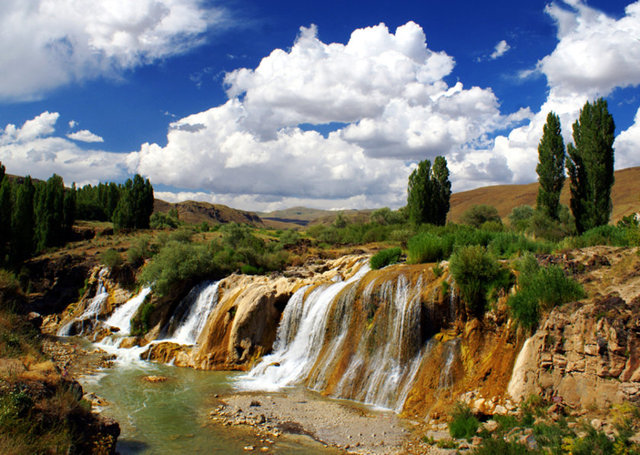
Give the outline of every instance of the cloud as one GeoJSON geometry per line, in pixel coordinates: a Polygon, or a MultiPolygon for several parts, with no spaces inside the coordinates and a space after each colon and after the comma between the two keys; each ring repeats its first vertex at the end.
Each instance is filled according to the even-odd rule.
{"type": "MultiPolygon", "coordinates": [[[[640,2],[632,3],[626,7],[624,16],[618,19],[611,18],[602,12],[589,7],[580,0],[570,0],[562,4],[552,3],[544,9],[554,20],[557,26],[558,43],[553,51],[539,61],[535,69],[524,73],[525,77],[533,73],[546,76],[549,89],[547,99],[528,124],[512,129],[508,134],[496,137],[492,147],[485,149],[486,157],[498,158],[506,164],[513,174],[511,183],[524,183],[536,180],[537,148],[548,112],[553,111],[560,116],[565,143],[573,142],[571,127],[585,103],[601,96],[605,97],[618,87],[638,86],[640,80],[640,2]]],[[[640,164],[631,151],[640,148],[640,117],[636,115],[635,124],[627,130],[621,133],[615,143],[616,151],[616,169],[640,164]]],[[[474,180],[465,180],[465,186],[474,186],[474,180]]]]}
{"type": "MultiPolygon", "coordinates": [[[[410,21],[392,33],[384,24],[355,30],[347,43],[324,43],[318,39],[316,27],[302,28],[290,51],[275,49],[253,69],[241,68],[227,74],[224,80],[230,100],[224,104],[173,122],[170,126],[166,145],[146,144],[128,158],[129,170],[147,175],[154,182],[188,190],[188,194],[215,194],[217,199],[252,208],[315,201],[314,206],[346,206],[357,203],[372,206],[405,204],[407,179],[415,161],[444,154],[453,162],[463,161],[470,144],[485,144],[489,133],[528,118],[531,114],[526,109],[507,117],[500,113],[498,100],[491,90],[478,87],[465,88],[461,82],[451,87],[442,79],[451,73],[455,60],[443,52],[434,52],[427,47],[424,30],[410,21]],[[339,124],[323,135],[312,128],[339,124]]],[[[505,171],[493,165],[484,171],[486,175],[505,171]]]]}
{"type": "Polygon", "coordinates": [[[639,164],[638,159],[638,151],[640,148],[640,110],[639,108],[635,115],[634,122],[629,128],[621,132],[616,138],[614,143],[615,155],[615,164],[617,169],[640,165],[639,164]]]}
{"type": "Polygon", "coordinates": [[[204,7],[200,0],[114,0],[97,2],[92,0],[3,0],[0,10],[0,66],[4,69],[0,84],[0,100],[26,100],[38,98],[48,91],[71,82],[94,78],[101,75],[117,76],[121,71],[184,52],[203,42],[205,33],[212,25],[220,25],[225,17],[224,9],[204,7]]]}
{"type": "Polygon", "coordinates": [[[502,40],[498,43],[497,43],[493,52],[489,57],[492,61],[502,56],[508,51],[511,49],[510,45],[505,41],[507,40],[502,40]]]}
{"type": "Polygon", "coordinates": [[[537,69],[545,75],[552,90],[561,96],[574,95],[582,95],[591,98],[608,95],[614,88],[640,85],[640,2],[632,3],[625,8],[625,16],[619,19],[613,19],[577,0],[570,2],[568,10],[555,2],[547,6],[546,11],[555,21],[558,27],[558,44],[552,53],[539,61],[537,69]]]}
{"type": "Polygon", "coordinates": [[[56,112],[52,113],[46,111],[32,119],[25,122],[22,127],[17,127],[13,124],[7,124],[0,136],[0,145],[12,143],[22,143],[30,141],[40,137],[49,135],[55,131],[55,124],[60,114],[56,112]]]}
{"type": "Polygon", "coordinates": [[[67,134],[67,137],[74,140],[89,143],[104,142],[104,139],[88,130],[82,130],[67,134]]]}
{"type": "Polygon", "coordinates": [[[126,155],[95,150],[82,150],[74,143],[64,138],[51,136],[55,133],[55,124],[59,116],[58,112],[45,112],[26,122],[20,127],[12,124],[5,125],[4,130],[0,130],[0,160],[5,166],[8,172],[17,175],[30,175],[37,178],[46,179],[54,173],[62,176],[67,184],[74,182],[80,185],[88,183],[94,184],[100,181],[120,181],[126,178],[128,174],[126,166],[126,155]]]}

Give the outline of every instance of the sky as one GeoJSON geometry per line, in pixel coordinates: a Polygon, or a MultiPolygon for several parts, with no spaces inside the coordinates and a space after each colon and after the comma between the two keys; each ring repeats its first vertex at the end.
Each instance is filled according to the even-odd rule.
{"type": "Polygon", "coordinates": [[[55,173],[79,186],[109,181],[122,182],[138,173],[151,180],[157,197],[172,202],[195,199],[247,210],[268,211],[297,206],[331,209],[398,207],[405,205],[408,176],[420,160],[446,156],[454,192],[490,185],[530,183],[536,180],[537,146],[549,111],[560,115],[565,142],[572,142],[572,126],[585,102],[604,96],[616,123],[615,169],[640,166],[640,0],[475,1],[471,0],[377,1],[193,0],[2,0],[0,7],[0,159],[9,173],[45,179],[55,173]]]}

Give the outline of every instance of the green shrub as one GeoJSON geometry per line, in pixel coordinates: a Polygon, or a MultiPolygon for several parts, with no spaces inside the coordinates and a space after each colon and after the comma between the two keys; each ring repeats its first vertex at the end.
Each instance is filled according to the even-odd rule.
{"type": "Polygon", "coordinates": [[[382,250],[370,258],[370,265],[372,269],[379,269],[388,265],[398,262],[403,250],[399,248],[392,248],[388,249],[382,250]]]}
{"type": "Polygon", "coordinates": [[[149,220],[149,224],[152,229],[176,229],[179,225],[179,221],[177,217],[177,211],[175,218],[171,212],[167,213],[157,212],[152,214],[149,220]]]}
{"type": "Polygon", "coordinates": [[[513,229],[518,232],[522,232],[526,231],[529,227],[531,219],[534,214],[534,210],[531,206],[527,205],[522,205],[514,208],[507,218],[509,218],[509,222],[512,228],[513,229]]]}
{"type": "Polygon", "coordinates": [[[259,275],[264,273],[262,269],[249,264],[245,264],[241,266],[240,270],[242,274],[249,275],[259,275]]]}
{"type": "Polygon", "coordinates": [[[473,415],[468,405],[458,402],[454,407],[451,415],[452,419],[448,425],[449,432],[452,438],[459,439],[464,438],[469,439],[475,436],[480,424],[479,420],[473,415]]]}
{"type": "Polygon", "coordinates": [[[100,262],[111,269],[116,269],[122,265],[124,261],[121,255],[114,249],[112,248],[105,251],[100,254],[100,262]]]}
{"type": "Polygon", "coordinates": [[[408,243],[408,258],[407,262],[413,264],[432,262],[439,261],[448,257],[451,253],[453,239],[450,237],[443,237],[427,232],[418,234],[410,239],[408,243]]]}
{"type": "Polygon", "coordinates": [[[461,296],[467,307],[468,311],[479,317],[484,311],[486,304],[488,291],[494,286],[494,282],[500,275],[501,266],[493,256],[483,247],[478,245],[462,247],[456,250],[451,257],[449,266],[453,277],[460,291],[461,296]]]}
{"type": "Polygon", "coordinates": [[[512,257],[515,255],[521,255],[526,252],[531,252],[540,254],[545,253],[550,253],[553,249],[553,244],[545,241],[535,241],[530,239],[523,235],[510,232],[496,233],[492,240],[488,243],[488,250],[497,257],[504,258],[512,257]]]}
{"type": "Polygon", "coordinates": [[[154,292],[160,296],[168,294],[174,285],[180,282],[188,280],[196,281],[216,275],[214,257],[205,245],[185,243],[170,240],[159,252],[150,263],[145,266],[141,273],[140,279],[142,283],[153,284],[154,292]]]}
{"type": "Polygon", "coordinates": [[[150,319],[155,307],[151,302],[145,301],[142,305],[138,310],[135,316],[131,319],[130,324],[130,333],[135,336],[145,335],[151,329],[150,323],[150,319]]]}
{"type": "Polygon", "coordinates": [[[496,208],[489,205],[482,204],[473,206],[463,213],[461,219],[462,223],[473,227],[478,228],[484,223],[490,221],[501,223],[501,219],[496,208]]]}
{"type": "Polygon", "coordinates": [[[508,299],[508,303],[513,317],[517,320],[519,324],[532,331],[537,327],[541,313],[549,310],[555,306],[585,297],[584,291],[579,283],[567,277],[559,266],[554,265],[544,268],[539,266],[534,256],[529,254],[524,257],[517,266],[520,272],[518,279],[519,291],[508,299]]]}

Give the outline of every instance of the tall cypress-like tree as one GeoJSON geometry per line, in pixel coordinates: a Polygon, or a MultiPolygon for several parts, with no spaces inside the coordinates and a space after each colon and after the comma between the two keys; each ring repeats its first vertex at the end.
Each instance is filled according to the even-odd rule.
{"type": "Polygon", "coordinates": [[[10,247],[10,243],[12,236],[11,222],[12,206],[12,183],[8,178],[4,177],[0,183],[0,265],[7,263],[9,259],[10,247]]]}
{"type": "Polygon", "coordinates": [[[573,125],[573,137],[575,144],[569,144],[567,148],[568,155],[567,166],[570,182],[571,199],[570,203],[571,209],[576,221],[576,229],[581,233],[598,226],[607,224],[612,210],[611,191],[614,181],[614,151],[613,147],[615,126],[613,118],[609,112],[606,100],[600,98],[592,104],[587,102],[580,112],[579,118],[573,125]]]}
{"type": "Polygon", "coordinates": [[[560,195],[565,179],[564,171],[565,163],[565,148],[563,139],[561,133],[561,126],[559,117],[555,113],[550,112],[547,117],[547,121],[543,129],[543,134],[538,147],[539,160],[536,169],[539,179],[539,187],[537,197],[537,208],[543,211],[550,217],[557,220],[559,217],[560,195]]]}
{"type": "Polygon", "coordinates": [[[13,262],[18,262],[30,257],[33,252],[34,246],[34,204],[35,188],[30,177],[31,176],[27,176],[22,184],[17,185],[15,192],[13,212],[11,222],[13,234],[12,237],[12,249],[11,253],[13,262]]]}
{"type": "Polygon", "coordinates": [[[436,210],[433,214],[433,224],[438,225],[445,225],[448,212],[450,208],[451,184],[449,180],[449,172],[446,159],[442,156],[437,156],[434,161],[432,171],[432,180],[434,184],[435,196],[434,198],[436,210]]]}
{"type": "Polygon", "coordinates": [[[54,246],[62,243],[64,239],[63,218],[64,194],[64,184],[63,179],[54,173],[45,184],[37,185],[36,190],[35,204],[36,238],[37,250],[41,250],[50,246],[54,246]]]}
{"type": "Polygon", "coordinates": [[[63,207],[63,233],[66,239],[69,237],[72,231],[73,224],[75,220],[76,214],[76,186],[74,181],[71,188],[64,190],[63,207]]]}
{"type": "Polygon", "coordinates": [[[133,229],[135,226],[135,208],[133,190],[133,182],[129,178],[121,188],[119,200],[112,217],[114,228],[117,231],[133,229]]]}
{"type": "Polygon", "coordinates": [[[436,157],[433,168],[432,169],[430,160],[425,160],[418,163],[418,168],[413,171],[409,178],[407,208],[410,221],[415,224],[428,223],[439,225],[444,225],[449,208],[449,200],[451,192],[451,185],[448,179],[449,174],[446,161],[444,157],[436,157]]]}

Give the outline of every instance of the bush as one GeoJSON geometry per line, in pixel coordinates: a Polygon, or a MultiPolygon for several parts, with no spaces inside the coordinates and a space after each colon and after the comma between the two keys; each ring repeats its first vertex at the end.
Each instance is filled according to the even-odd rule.
{"type": "Polygon", "coordinates": [[[139,309],[134,317],[130,320],[130,331],[131,335],[135,336],[139,336],[144,335],[149,331],[151,327],[150,322],[151,316],[154,310],[155,310],[155,306],[150,302],[146,301],[139,309]]]}
{"type": "Polygon", "coordinates": [[[403,250],[399,248],[392,248],[388,249],[382,250],[370,258],[370,265],[372,269],[379,269],[388,265],[398,262],[403,250]]]}
{"type": "Polygon", "coordinates": [[[193,244],[174,241],[169,241],[159,252],[150,263],[146,265],[141,274],[140,279],[143,283],[153,284],[154,292],[160,296],[168,294],[174,285],[180,282],[190,280],[195,281],[215,275],[216,269],[213,256],[206,246],[198,244],[193,244]]]}
{"type": "Polygon", "coordinates": [[[449,432],[452,438],[459,439],[464,438],[469,439],[475,436],[480,424],[479,420],[473,415],[468,405],[458,402],[454,407],[451,417],[453,419],[448,423],[449,432]]]}
{"type": "Polygon", "coordinates": [[[479,205],[475,205],[463,213],[461,220],[462,223],[478,228],[484,223],[491,221],[499,223],[502,223],[501,219],[496,208],[489,205],[481,204],[479,205]]]}
{"type": "Polygon", "coordinates": [[[177,211],[175,218],[172,212],[167,213],[157,212],[152,214],[149,220],[149,224],[152,229],[174,229],[178,227],[180,223],[177,217],[177,211]]]}
{"type": "Polygon", "coordinates": [[[447,237],[438,236],[438,235],[426,232],[417,235],[411,238],[408,243],[408,262],[414,264],[432,262],[436,262],[446,258],[451,254],[453,243],[453,239],[451,236],[447,237]]]}
{"type": "Polygon", "coordinates": [[[508,303],[510,307],[512,316],[517,320],[519,324],[532,331],[537,327],[541,313],[549,310],[555,306],[585,297],[585,293],[580,284],[567,277],[561,268],[554,265],[544,269],[538,265],[534,256],[529,254],[522,259],[518,265],[520,273],[518,280],[519,291],[508,299],[508,303]]]}
{"type": "Polygon", "coordinates": [[[264,273],[262,269],[249,264],[246,264],[241,266],[240,270],[242,274],[249,275],[259,275],[264,273]]]}
{"type": "Polygon", "coordinates": [[[497,257],[504,258],[508,258],[517,255],[521,255],[526,252],[540,253],[550,253],[553,249],[553,243],[542,241],[535,241],[528,238],[521,234],[517,234],[509,232],[497,233],[489,243],[488,250],[497,257]]]}
{"type": "Polygon", "coordinates": [[[124,262],[122,256],[114,249],[109,249],[100,254],[100,262],[111,269],[116,269],[120,267],[124,262]]]}
{"type": "Polygon", "coordinates": [[[507,218],[509,218],[509,222],[512,228],[513,229],[518,232],[522,232],[526,231],[529,227],[530,221],[534,214],[534,210],[531,206],[527,205],[522,205],[514,208],[507,218]]]}
{"type": "Polygon", "coordinates": [[[493,256],[487,252],[485,248],[479,245],[462,247],[456,250],[450,258],[450,270],[455,281],[460,291],[461,296],[466,305],[468,310],[475,315],[479,316],[484,312],[486,304],[488,291],[495,287],[494,282],[497,278],[501,277],[501,266],[493,256]]]}

